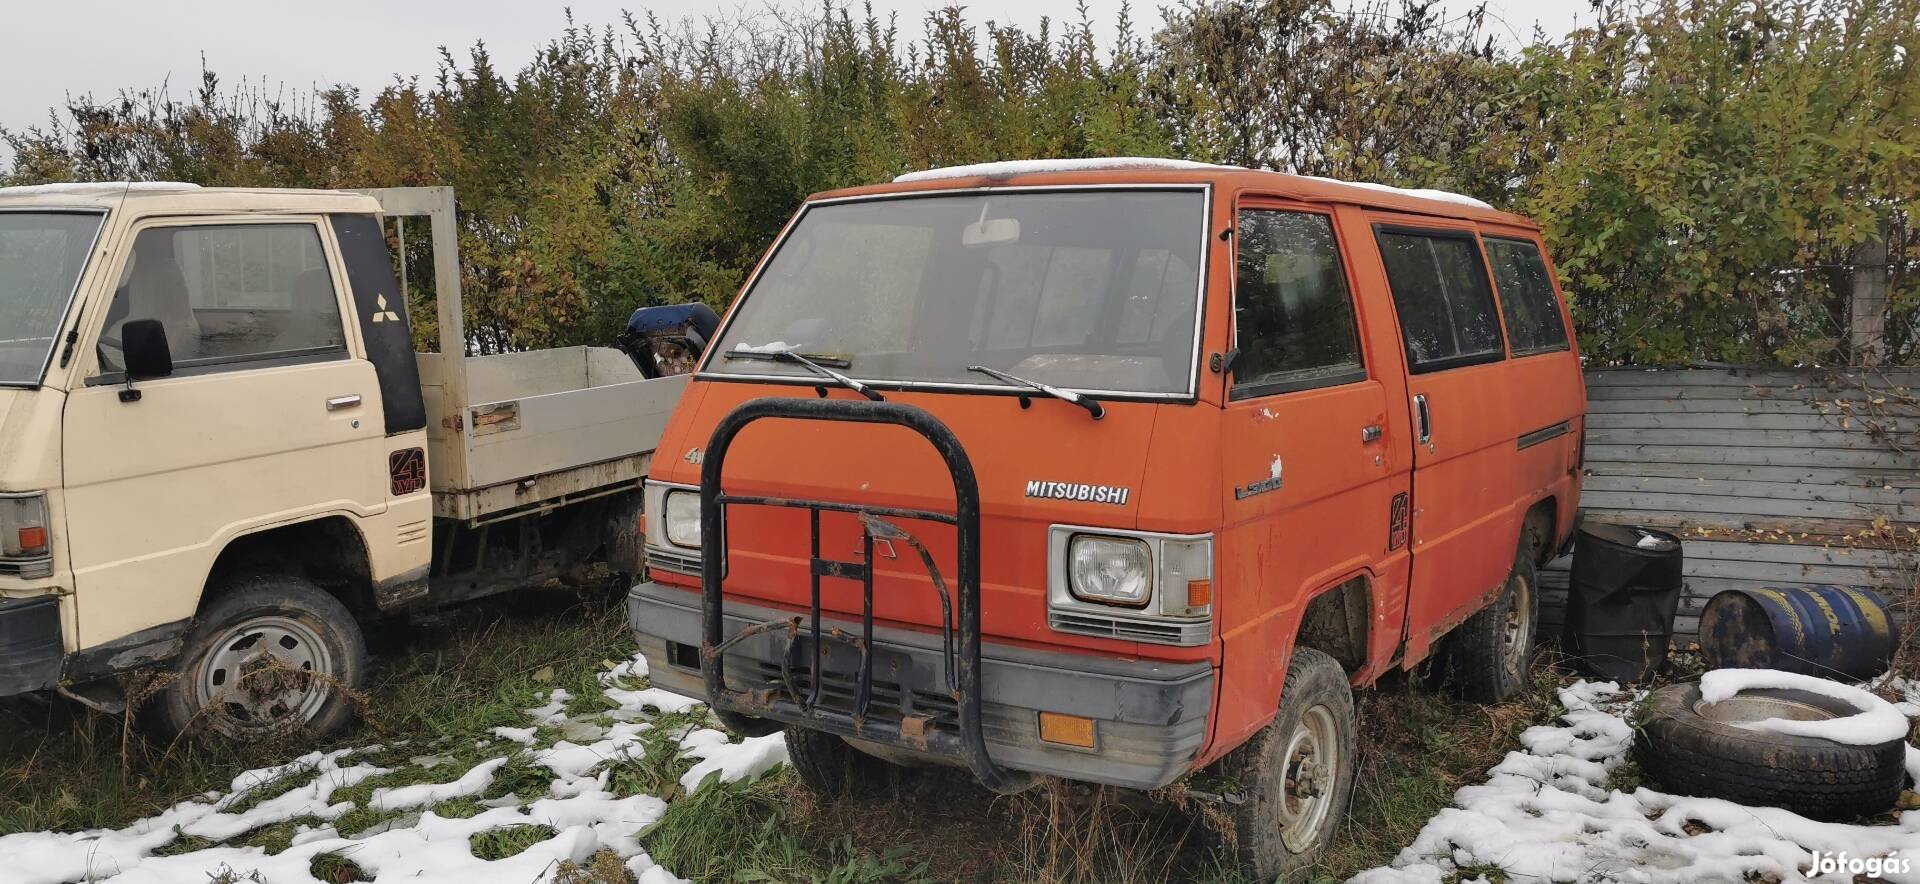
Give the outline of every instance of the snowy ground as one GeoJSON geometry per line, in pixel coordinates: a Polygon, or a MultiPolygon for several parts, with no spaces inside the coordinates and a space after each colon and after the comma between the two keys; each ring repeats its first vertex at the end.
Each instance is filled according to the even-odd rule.
{"type": "MultiPolygon", "coordinates": [[[[721,731],[684,723],[660,725],[673,730],[649,735],[663,714],[684,712],[696,704],[676,695],[644,686],[645,659],[636,657],[599,676],[611,711],[569,717],[567,691],[553,690],[549,704],[530,710],[526,728],[495,728],[494,739],[461,756],[485,758],[461,774],[433,772],[437,782],[373,789],[363,809],[397,815],[348,838],[332,825],[357,807],[356,802],[331,800],[333,795],[391,769],[355,759],[391,753],[390,747],[373,746],[310,754],[284,765],[242,773],[225,793],[210,793],[123,828],[72,833],[26,833],[0,836],[0,879],[15,884],[63,884],[79,881],[125,884],[205,884],[226,872],[229,880],[287,884],[316,884],[309,869],[316,855],[337,853],[378,882],[406,881],[412,884],[528,884],[550,879],[562,861],[584,862],[601,850],[615,851],[643,884],[663,884],[680,880],[648,858],[638,838],[667,810],[667,801],[646,793],[622,797],[609,789],[609,767],[641,757],[649,738],[676,740],[681,757],[695,761],[672,792],[683,796],[713,781],[756,777],[787,760],[780,736],[734,742],[721,731]],[[484,809],[466,818],[442,817],[431,809],[443,802],[486,794],[502,768],[519,761],[551,770],[553,781],[544,793],[479,801],[484,809]],[[490,831],[530,825],[549,825],[556,834],[510,857],[489,861],[474,856],[470,839],[490,831]],[[290,847],[270,856],[263,847],[223,845],[268,826],[312,818],[297,827],[290,847]],[[263,801],[250,792],[297,778],[306,782],[263,801]],[[215,845],[164,856],[163,847],[200,838],[215,845]],[[540,745],[541,734],[561,734],[549,745],[540,745]]],[[[446,747],[425,747],[407,763],[431,767],[449,763],[446,747]]]]}
{"type": "MultiPolygon", "coordinates": [[[[1610,787],[1614,771],[1626,760],[1635,735],[1627,716],[1638,696],[1612,684],[1580,682],[1559,691],[1564,723],[1531,727],[1521,737],[1523,749],[1509,753],[1491,772],[1488,782],[1460,789],[1454,806],[1438,813],[1389,866],[1362,872],[1353,884],[1433,884],[1480,879],[1498,870],[1513,882],[1710,882],[1887,880],[1899,884],[1920,884],[1920,810],[1905,811],[1894,825],[1870,826],[1816,822],[1777,808],[1748,807],[1722,800],[1669,795],[1641,787],[1628,794],[1610,787]],[[1809,876],[1814,851],[1879,861],[1880,878],[1856,878],[1852,871],[1809,876]],[[1885,859],[1912,858],[1909,871],[1885,859]]],[[[1905,686],[1907,700],[1896,707],[1908,717],[1920,717],[1920,686],[1905,686]]]]}

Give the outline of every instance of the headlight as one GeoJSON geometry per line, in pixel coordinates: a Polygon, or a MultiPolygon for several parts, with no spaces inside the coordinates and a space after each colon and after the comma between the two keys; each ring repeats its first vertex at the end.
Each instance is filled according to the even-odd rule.
{"type": "Polygon", "coordinates": [[[1136,607],[1145,606],[1152,595],[1152,555],[1147,543],[1135,539],[1081,535],[1071,538],[1069,554],[1069,583],[1073,595],[1082,600],[1136,607]]]}
{"type": "Polygon", "coordinates": [[[688,548],[699,548],[701,543],[700,499],[697,493],[685,491],[668,491],[665,496],[662,515],[665,538],[673,545],[688,548]]]}

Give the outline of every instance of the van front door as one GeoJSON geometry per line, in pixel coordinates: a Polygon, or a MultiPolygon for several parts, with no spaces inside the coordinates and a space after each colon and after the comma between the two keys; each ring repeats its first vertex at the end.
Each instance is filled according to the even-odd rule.
{"type": "Polygon", "coordinates": [[[1513,562],[1519,532],[1511,510],[1515,495],[1513,409],[1504,339],[1479,241],[1472,227],[1425,219],[1400,219],[1375,215],[1373,227],[1405,347],[1410,409],[1415,433],[1412,505],[1413,566],[1408,607],[1408,661],[1422,658],[1436,638],[1467,617],[1502,586],[1513,562]]]}
{"type": "MultiPolygon", "coordinates": [[[[1389,386],[1376,374],[1384,367],[1395,390],[1399,368],[1390,350],[1382,360],[1357,321],[1352,286],[1332,215],[1322,208],[1243,199],[1235,225],[1234,356],[1221,436],[1223,476],[1222,585],[1238,587],[1221,595],[1226,670],[1222,688],[1247,700],[1224,699],[1219,709],[1270,710],[1286,671],[1285,658],[1275,656],[1312,595],[1354,578],[1392,579],[1374,572],[1388,551],[1392,501],[1408,484],[1407,444],[1388,420],[1389,386]]],[[[1360,678],[1373,656],[1363,642],[1342,664],[1360,678]]],[[[1395,587],[1367,594],[1381,604],[1395,603],[1400,595],[1395,587]]]]}
{"type": "Polygon", "coordinates": [[[192,617],[210,567],[227,541],[241,533],[326,512],[374,515],[386,507],[386,452],[380,398],[372,364],[352,356],[341,297],[341,273],[318,218],[244,219],[154,223],[137,229],[104,313],[91,377],[68,398],[64,416],[65,498],[81,648],[192,617]],[[165,330],[175,369],[170,377],[136,382],[138,398],[124,397],[119,329],[131,319],[156,319],[165,330]]]}

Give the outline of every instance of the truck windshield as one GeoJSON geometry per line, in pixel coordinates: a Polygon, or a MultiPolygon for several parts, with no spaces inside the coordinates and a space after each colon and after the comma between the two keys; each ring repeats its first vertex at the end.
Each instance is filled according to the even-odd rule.
{"type": "Polygon", "coordinates": [[[39,383],[49,360],[69,304],[104,216],[97,212],[0,212],[0,386],[33,386],[39,383]]]}
{"type": "Polygon", "coordinates": [[[793,226],[735,311],[704,370],[721,375],[818,379],[805,365],[769,355],[788,350],[862,381],[989,387],[1013,386],[969,367],[981,366],[1056,387],[1093,393],[1183,395],[1192,392],[1196,354],[1196,318],[1206,234],[1206,192],[1196,189],[1008,190],[876,199],[811,205],[793,226]]]}

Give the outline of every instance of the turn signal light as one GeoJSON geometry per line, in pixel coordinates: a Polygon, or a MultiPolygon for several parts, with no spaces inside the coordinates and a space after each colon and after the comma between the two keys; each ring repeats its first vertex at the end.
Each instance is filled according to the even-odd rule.
{"type": "Polygon", "coordinates": [[[1187,605],[1191,608],[1198,608],[1210,606],[1212,597],[1212,586],[1210,580],[1192,580],[1187,583],[1187,605]]]}
{"type": "Polygon", "coordinates": [[[1081,748],[1091,749],[1095,747],[1095,724],[1093,719],[1045,711],[1039,713],[1039,732],[1042,741],[1081,748]]]}
{"type": "Polygon", "coordinates": [[[24,552],[35,553],[43,551],[47,544],[47,532],[43,526],[19,528],[18,533],[19,546],[24,552]]]}

